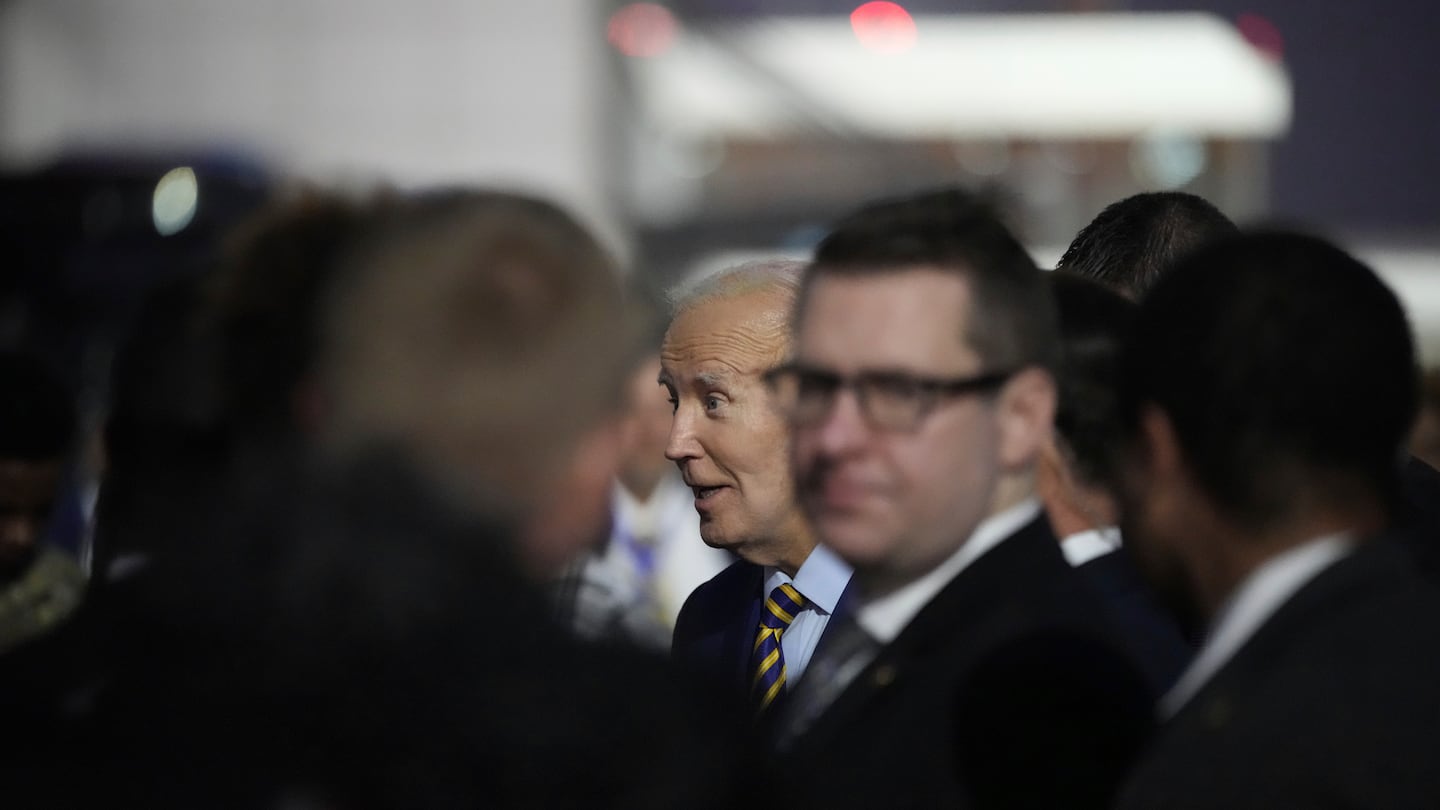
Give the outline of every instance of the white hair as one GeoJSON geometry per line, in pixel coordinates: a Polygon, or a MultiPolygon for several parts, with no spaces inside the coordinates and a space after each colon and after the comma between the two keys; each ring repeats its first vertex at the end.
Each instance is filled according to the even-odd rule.
{"type": "Polygon", "coordinates": [[[788,305],[792,305],[798,296],[804,271],[808,262],[785,258],[769,258],[751,261],[719,270],[681,283],[670,289],[666,295],[671,319],[704,303],[720,300],[727,300],[762,291],[773,291],[783,296],[788,305]]]}

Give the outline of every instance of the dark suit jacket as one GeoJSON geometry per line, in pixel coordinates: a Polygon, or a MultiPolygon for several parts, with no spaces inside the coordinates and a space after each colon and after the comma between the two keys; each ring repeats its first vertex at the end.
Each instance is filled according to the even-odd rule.
{"type": "Polygon", "coordinates": [[[729,700],[742,701],[747,683],[747,663],[758,625],[764,574],[763,567],[740,559],[700,586],[686,600],[677,618],[672,639],[671,659],[683,670],[729,700]]]}
{"type": "Polygon", "coordinates": [[[1134,666],[1109,639],[1108,619],[1097,597],[1064,558],[1043,514],[973,562],[933,598],[797,741],[780,765],[796,802],[815,807],[1079,808],[1104,806],[1149,729],[1152,696],[1134,666]]]}
{"type": "Polygon", "coordinates": [[[1433,581],[1440,582],[1440,472],[1417,458],[1410,456],[1401,471],[1401,498],[1399,517],[1406,530],[1396,534],[1396,539],[1412,553],[1423,573],[1433,581]]]}
{"type": "MultiPolygon", "coordinates": [[[[727,699],[739,703],[748,703],[751,678],[750,661],[763,603],[764,567],[741,560],[734,563],[695,590],[687,599],[678,615],[672,640],[672,660],[682,669],[703,682],[727,699]]],[[[845,617],[851,591],[848,584],[832,616],[832,622],[845,617]]]]}
{"type": "Polygon", "coordinates": [[[1143,581],[1129,552],[1123,547],[1080,565],[1076,568],[1099,594],[1114,621],[1120,642],[1139,666],[1156,694],[1163,694],[1174,684],[1194,653],[1182,634],[1176,621],[1162,610],[1143,581]]]}
{"type": "Polygon", "coordinates": [[[1403,810],[1440,807],[1440,595],[1423,582],[1397,544],[1373,542],[1318,575],[1284,604],[1163,729],[1126,787],[1119,807],[1138,810],[1280,808],[1381,808],[1403,810]]]}

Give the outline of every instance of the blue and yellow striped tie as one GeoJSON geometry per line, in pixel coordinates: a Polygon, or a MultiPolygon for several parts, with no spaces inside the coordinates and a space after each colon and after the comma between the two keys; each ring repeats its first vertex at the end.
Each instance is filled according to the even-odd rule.
{"type": "Polygon", "coordinates": [[[764,714],[783,691],[786,683],[786,669],[780,641],[783,634],[805,604],[805,599],[791,584],[784,583],[773,589],[763,606],[756,639],[752,653],[754,672],[752,691],[755,697],[757,717],[764,714]]]}

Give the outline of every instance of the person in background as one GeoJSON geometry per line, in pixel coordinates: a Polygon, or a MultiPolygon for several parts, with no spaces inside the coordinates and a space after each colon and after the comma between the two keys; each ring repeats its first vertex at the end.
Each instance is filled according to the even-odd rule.
{"type": "Polygon", "coordinates": [[[1166,191],[1137,194],[1109,205],[1078,233],[1058,262],[1056,267],[1099,282],[1132,300],[1140,300],[1172,264],[1188,252],[1210,241],[1237,233],[1235,224],[1206,199],[1184,192],[1166,191]]]}
{"type": "Polygon", "coordinates": [[[731,554],[708,546],[701,540],[692,493],[665,454],[672,415],[665,391],[658,382],[661,367],[658,349],[641,356],[627,378],[622,426],[622,446],[619,470],[611,494],[612,527],[607,545],[584,557],[575,585],[573,625],[582,637],[596,639],[611,637],[626,638],[649,647],[668,651],[680,607],[692,591],[735,561],[731,554]]]}
{"type": "Polygon", "coordinates": [[[660,378],[674,411],[666,453],[690,488],[704,543],[736,554],[741,559],[691,593],[677,619],[672,651],[674,660],[749,710],[740,712],[768,725],[842,607],[851,572],[829,549],[819,545],[797,502],[787,460],[790,436],[762,378],[787,358],[791,350],[791,317],[804,264],[784,259],[732,267],[673,293],[673,315],[662,346],[660,378]]]}
{"type": "MultiPolygon", "coordinates": [[[[1199,196],[1181,192],[1149,192],[1131,196],[1107,207],[1075,237],[1055,268],[1072,272],[1099,282],[1136,302],[1184,256],[1207,244],[1237,235],[1239,229],[1213,205],[1199,196]]],[[[1399,461],[1403,485],[1399,493],[1401,521],[1413,528],[1399,537],[1416,563],[1434,579],[1440,582],[1440,472],[1413,455],[1403,455],[1399,461]]]]}
{"type": "Polygon", "coordinates": [[[1121,351],[1137,305],[1093,281],[1060,270],[1045,276],[1058,307],[1061,354],[1057,370],[1058,395],[1054,434],[1042,452],[1037,469],[1037,490],[1067,558],[1100,591],[1117,622],[1121,639],[1143,669],[1157,695],[1168,690],[1192,653],[1174,621],[1155,604],[1122,543],[1118,502],[1114,494],[1115,452],[1123,433],[1118,411],[1121,351]]]}
{"type": "Polygon", "coordinates": [[[1421,578],[1399,544],[1381,540],[1394,531],[1400,457],[1416,408],[1415,352],[1400,302],[1371,269],[1322,239],[1282,232],[1256,232],[1205,247],[1169,271],[1144,300],[1125,354],[1121,410],[1128,434],[1120,482],[1125,539],[1145,575],[1182,615],[1192,616],[1207,629],[1197,655],[1159,706],[1167,723],[1129,779],[1118,806],[1146,810],[1219,808],[1430,807],[1440,805],[1440,728],[1440,594],[1421,578]]]}

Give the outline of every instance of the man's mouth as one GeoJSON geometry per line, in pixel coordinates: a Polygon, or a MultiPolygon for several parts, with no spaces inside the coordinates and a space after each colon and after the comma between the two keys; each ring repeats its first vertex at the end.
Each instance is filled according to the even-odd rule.
{"type": "Polygon", "coordinates": [[[705,500],[723,488],[718,486],[712,487],[695,486],[691,488],[697,500],[705,500]]]}

